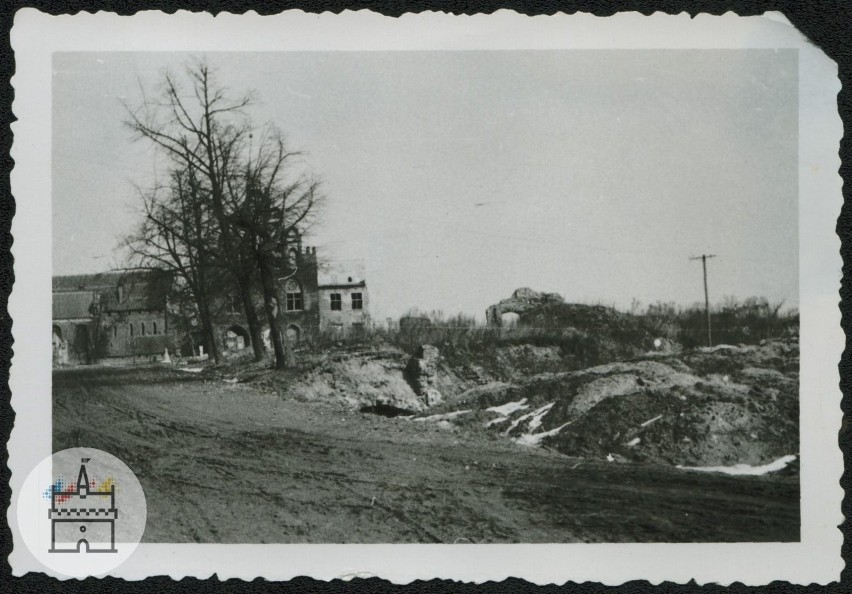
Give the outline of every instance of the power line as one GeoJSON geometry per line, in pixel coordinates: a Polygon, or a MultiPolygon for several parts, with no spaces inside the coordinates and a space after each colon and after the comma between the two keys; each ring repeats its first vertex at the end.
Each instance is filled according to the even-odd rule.
{"type": "Polygon", "coordinates": [[[712,346],[711,320],[709,304],[709,298],[707,276],[707,259],[717,257],[713,254],[703,254],[700,256],[690,257],[690,260],[702,260],[705,301],[705,307],[707,324],[708,346],[712,346]]]}

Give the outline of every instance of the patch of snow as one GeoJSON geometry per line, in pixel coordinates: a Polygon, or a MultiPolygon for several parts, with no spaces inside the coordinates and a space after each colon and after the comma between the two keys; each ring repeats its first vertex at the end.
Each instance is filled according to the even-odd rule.
{"type": "Polygon", "coordinates": [[[645,427],[660,419],[663,415],[661,414],[640,424],[641,427],[645,427]]]}
{"type": "Polygon", "coordinates": [[[225,378],[227,379],[223,379],[223,382],[230,384],[235,384],[239,381],[238,380],[237,378],[225,378]]]}
{"type": "Polygon", "coordinates": [[[509,433],[519,425],[519,424],[527,419],[531,419],[529,427],[531,431],[540,426],[542,417],[547,414],[554,404],[555,403],[549,403],[534,411],[518,417],[506,431],[505,434],[509,433]]]}
{"type": "Polygon", "coordinates": [[[633,447],[639,444],[641,440],[639,437],[636,437],[630,441],[626,444],[629,447],[633,447]]]}
{"type": "Polygon", "coordinates": [[[539,409],[535,413],[529,423],[528,429],[531,432],[541,426],[543,417],[549,412],[552,407],[553,407],[554,403],[551,403],[539,409]]]}
{"type": "Polygon", "coordinates": [[[506,422],[510,419],[507,415],[503,417],[499,417],[495,419],[489,421],[483,426],[488,427],[493,426],[493,425],[506,422]]]}
{"type": "Polygon", "coordinates": [[[529,408],[526,404],[527,398],[514,402],[510,402],[499,406],[495,406],[484,409],[487,411],[496,413],[503,416],[508,416],[517,411],[529,408]]]}
{"type": "Polygon", "coordinates": [[[608,462],[614,462],[615,460],[615,459],[611,453],[609,455],[608,453],[606,458],[608,462]]]}
{"type": "Polygon", "coordinates": [[[562,425],[551,430],[535,434],[529,434],[523,435],[516,439],[515,441],[521,445],[536,446],[545,438],[558,434],[565,426],[569,425],[573,421],[569,421],[562,425]]]}
{"type": "Polygon", "coordinates": [[[185,367],[183,368],[179,368],[178,370],[180,371],[192,373],[199,373],[203,371],[203,368],[193,368],[185,367]]]}
{"type": "Polygon", "coordinates": [[[744,464],[738,464],[731,466],[696,467],[676,466],[676,468],[687,470],[702,472],[713,472],[741,476],[761,476],[771,472],[780,471],[797,458],[797,455],[787,455],[765,465],[757,466],[752,466],[744,464]]]}
{"type": "Polygon", "coordinates": [[[454,418],[467,413],[471,412],[471,409],[456,411],[448,413],[434,415],[426,417],[423,417],[412,419],[417,422],[428,421],[440,421],[454,418]]]}
{"type": "Polygon", "coordinates": [[[714,353],[717,351],[739,351],[744,350],[739,347],[731,344],[718,344],[711,347],[699,347],[698,351],[702,353],[714,353]]]}

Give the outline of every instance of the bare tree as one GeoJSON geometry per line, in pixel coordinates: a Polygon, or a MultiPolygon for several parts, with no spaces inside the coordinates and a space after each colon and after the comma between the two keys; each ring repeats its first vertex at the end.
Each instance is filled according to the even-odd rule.
{"type": "MultiPolygon", "coordinates": [[[[275,126],[269,125],[261,130],[259,139],[255,140],[253,127],[244,109],[253,102],[250,93],[232,101],[215,81],[208,65],[202,60],[187,67],[189,89],[184,91],[172,74],[165,74],[160,95],[156,100],[145,99],[139,109],[128,109],[127,124],[139,139],[148,140],[168,155],[183,185],[181,195],[189,197],[188,208],[177,207],[174,198],[167,208],[169,225],[148,225],[140,235],[149,250],[166,254],[165,260],[173,264],[177,260],[194,262],[193,266],[181,271],[181,277],[197,279],[194,290],[201,317],[207,320],[206,327],[212,328],[208,278],[201,278],[216,266],[228,272],[241,297],[255,355],[258,360],[264,355],[261,328],[253,298],[255,289],[259,289],[275,355],[276,368],[283,368],[292,362],[292,353],[281,335],[278,324],[277,281],[295,273],[286,269],[288,242],[294,230],[302,233],[314,222],[322,204],[318,181],[297,168],[300,153],[288,151],[283,135],[275,126]],[[182,230],[179,250],[172,247],[175,225],[182,230]]],[[[146,218],[151,219],[151,209],[146,209],[146,218]]],[[[164,218],[160,212],[154,212],[157,219],[164,218]]]]}
{"type": "Polygon", "coordinates": [[[227,98],[224,89],[215,82],[210,66],[204,61],[198,61],[186,67],[186,76],[190,82],[188,91],[184,90],[174,75],[165,72],[159,97],[152,99],[144,97],[142,106],[134,110],[126,105],[128,116],[126,123],[138,138],[148,140],[167,154],[178,170],[193,172],[194,178],[205,187],[207,204],[218,225],[218,234],[215,242],[206,245],[210,253],[216,255],[215,262],[228,269],[242,302],[256,359],[260,360],[265,353],[259,322],[252,298],[252,288],[255,267],[252,262],[240,259],[244,252],[235,245],[232,228],[228,223],[224,192],[230,180],[239,176],[241,166],[240,157],[250,133],[250,124],[243,110],[252,103],[251,93],[236,99],[227,98]]]}
{"type": "Polygon", "coordinates": [[[229,221],[238,232],[241,247],[248,252],[247,256],[254,262],[263,298],[264,311],[270,330],[270,338],[274,351],[276,368],[282,369],[293,364],[293,358],[289,343],[282,338],[278,322],[280,308],[275,285],[298,272],[288,268],[289,243],[295,232],[300,234],[309,229],[316,220],[324,201],[319,189],[319,181],[297,170],[294,166],[301,153],[288,150],[283,134],[276,126],[269,125],[264,130],[246,164],[241,185],[229,184],[226,194],[230,214],[229,221]]]}
{"type": "Polygon", "coordinates": [[[172,170],[169,186],[156,187],[148,191],[140,191],[142,206],[142,217],[135,231],[125,239],[132,267],[137,269],[168,270],[176,274],[178,290],[171,303],[186,313],[195,310],[202,332],[204,345],[213,360],[219,362],[218,346],[214,336],[210,302],[216,287],[221,286],[221,272],[211,264],[212,255],[207,246],[215,241],[216,231],[215,221],[207,211],[207,204],[192,171],[172,170]],[[196,307],[186,308],[188,302],[196,307]]]}

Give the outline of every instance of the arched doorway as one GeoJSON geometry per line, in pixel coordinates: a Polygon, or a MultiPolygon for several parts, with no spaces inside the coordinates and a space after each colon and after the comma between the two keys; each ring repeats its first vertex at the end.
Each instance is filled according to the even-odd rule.
{"type": "Polygon", "coordinates": [[[506,312],[501,314],[500,318],[501,320],[501,326],[504,328],[514,328],[519,325],[520,317],[519,313],[511,312],[506,312]]]}
{"type": "Polygon", "coordinates": [[[54,365],[59,364],[65,364],[68,362],[67,347],[62,337],[62,329],[57,325],[53,325],[52,332],[52,360],[54,365]]]}
{"type": "Polygon", "coordinates": [[[300,341],[301,329],[296,325],[292,324],[287,326],[285,330],[285,337],[287,341],[291,344],[296,344],[300,341]]]}
{"type": "Polygon", "coordinates": [[[224,345],[226,350],[233,351],[243,350],[250,345],[250,338],[248,333],[245,329],[238,325],[233,325],[226,330],[224,334],[224,345]]]}

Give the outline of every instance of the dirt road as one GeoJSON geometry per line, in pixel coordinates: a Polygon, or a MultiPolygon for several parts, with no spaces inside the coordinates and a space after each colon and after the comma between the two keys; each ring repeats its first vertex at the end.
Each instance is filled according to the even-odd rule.
{"type": "Polygon", "coordinates": [[[329,404],[285,399],[243,384],[232,384],[164,368],[78,368],[54,372],[54,449],[89,445],[120,457],[136,472],[144,488],[148,503],[147,542],[277,543],[490,542],[579,542],[794,541],[799,539],[799,494],[796,476],[728,477],[682,471],[664,466],[616,463],[571,457],[521,446],[508,439],[440,424],[363,414],[329,404]]]}

